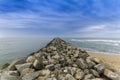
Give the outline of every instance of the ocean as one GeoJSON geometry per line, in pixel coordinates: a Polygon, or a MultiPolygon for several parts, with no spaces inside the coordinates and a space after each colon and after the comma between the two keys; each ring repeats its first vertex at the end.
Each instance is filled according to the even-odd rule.
{"type": "Polygon", "coordinates": [[[51,38],[47,39],[49,38],[0,38],[0,68],[1,66],[2,65],[13,60],[18,58],[22,58],[28,56],[30,53],[38,51],[39,49],[43,47],[51,40],[53,40],[51,38]]]}
{"type": "MultiPolygon", "coordinates": [[[[10,61],[18,58],[22,58],[25,57],[31,53],[37,51],[41,48],[45,46],[48,42],[52,40],[52,38],[0,38],[0,66],[7,62],[11,62],[10,61]]],[[[110,54],[120,54],[120,39],[116,39],[108,38],[110,39],[102,38],[62,38],[66,41],[79,48],[84,50],[96,52],[110,54]]]]}

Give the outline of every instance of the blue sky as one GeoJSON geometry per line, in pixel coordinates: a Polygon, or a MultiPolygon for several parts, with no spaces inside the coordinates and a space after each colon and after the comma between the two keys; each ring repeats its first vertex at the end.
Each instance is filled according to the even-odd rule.
{"type": "Polygon", "coordinates": [[[119,37],[120,39],[120,0],[0,0],[0,36],[2,37],[6,36],[10,37],[21,36],[31,36],[50,37],[54,37],[58,36],[63,37],[119,37]]]}

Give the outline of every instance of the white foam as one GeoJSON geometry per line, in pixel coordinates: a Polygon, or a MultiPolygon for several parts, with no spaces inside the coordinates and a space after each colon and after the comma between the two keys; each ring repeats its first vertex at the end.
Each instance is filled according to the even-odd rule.
{"type": "Polygon", "coordinates": [[[120,46],[119,45],[118,43],[116,43],[112,45],[116,46],[120,46]]]}
{"type": "Polygon", "coordinates": [[[116,43],[120,43],[120,40],[108,40],[96,39],[88,39],[84,40],[76,39],[71,39],[71,41],[75,41],[84,42],[103,42],[116,43]]]}
{"type": "Polygon", "coordinates": [[[105,44],[107,45],[116,46],[116,47],[120,46],[120,40],[111,40],[99,39],[71,39],[71,41],[80,42],[93,42],[105,44]]]}

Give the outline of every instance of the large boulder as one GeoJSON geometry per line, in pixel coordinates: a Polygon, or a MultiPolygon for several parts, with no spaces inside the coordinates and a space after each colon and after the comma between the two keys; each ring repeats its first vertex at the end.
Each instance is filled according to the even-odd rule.
{"type": "Polygon", "coordinates": [[[35,70],[31,68],[27,68],[23,69],[20,73],[22,75],[28,74],[29,73],[33,73],[35,70]]]}
{"type": "Polygon", "coordinates": [[[83,80],[89,80],[90,78],[90,80],[95,78],[93,74],[89,74],[85,75],[85,76],[83,80]]]}
{"type": "Polygon", "coordinates": [[[29,73],[23,76],[22,79],[23,80],[34,80],[38,77],[40,77],[38,76],[42,73],[39,71],[35,72],[29,73]]]}
{"type": "Polygon", "coordinates": [[[102,78],[95,78],[93,79],[89,79],[92,80],[106,80],[102,78]]]}
{"type": "Polygon", "coordinates": [[[15,68],[16,70],[15,65],[20,64],[26,63],[25,62],[25,60],[21,59],[17,59],[12,62],[10,64],[7,68],[7,70],[15,70],[15,68]]]}
{"type": "Polygon", "coordinates": [[[32,56],[29,56],[26,60],[26,62],[31,63],[33,63],[36,59],[36,57],[31,55],[32,56]]]}
{"type": "Polygon", "coordinates": [[[120,80],[120,75],[119,75],[116,73],[108,69],[106,69],[105,68],[104,75],[110,79],[115,80],[120,80]]]}
{"type": "Polygon", "coordinates": [[[96,65],[95,62],[93,62],[88,56],[86,59],[86,62],[89,68],[91,68],[95,66],[96,65]]]}
{"type": "Polygon", "coordinates": [[[6,75],[2,75],[1,78],[1,80],[16,80],[20,78],[18,76],[6,75]]]}
{"type": "Polygon", "coordinates": [[[102,72],[103,74],[103,72],[105,68],[105,64],[101,63],[102,64],[98,64],[93,67],[101,74],[102,72]]]}
{"type": "Polygon", "coordinates": [[[85,61],[85,60],[81,58],[77,60],[76,64],[77,64],[79,68],[84,69],[88,68],[88,66],[85,61]]]}
{"type": "Polygon", "coordinates": [[[29,68],[32,67],[32,63],[23,63],[25,64],[21,64],[15,65],[16,69],[20,72],[22,72],[25,68],[29,68]]]}
{"type": "Polygon", "coordinates": [[[79,68],[76,72],[75,77],[75,79],[80,80],[84,77],[85,73],[81,70],[79,68]]]}
{"type": "Polygon", "coordinates": [[[44,64],[42,60],[40,60],[36,59],[33,64],[33,65],[35,69],[40,70],[44,68],[44,64]]]}
{"type": "Polygon", "coordinates": [[[94,69],[90,69],[91,72],[94,76],[99,77],[100,77],[99,73],[95,70],[94,69]]]}
{"type": "Polygon", "coordinates": [[[1,78],[0,79],[3,80],[15,80],[19,79],[19,73],[16,71],[5,71],[5,72],[1,74],[1,78]]]}
{"type": "Polygon", "coordinates": [[[68,74],[67,73],[66,78],[65,80],[76,80],[72,75],[68,74]]]}
{"type": "Polygon", "coordinates": [[[45,77],[40,76],[40,78],[39,76],[37,80],[45,80],[45,77]]]}

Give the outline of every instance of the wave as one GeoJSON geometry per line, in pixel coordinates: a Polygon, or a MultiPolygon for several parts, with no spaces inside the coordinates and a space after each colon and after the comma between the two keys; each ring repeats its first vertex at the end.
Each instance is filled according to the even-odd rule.
{"type": "Polygon", "coordinates": [[[120,43],[120,40],[106,40],[96,39],[92,40],[94,39],[91,39],[87,40],[89,39],[84,40],[76,39],[71,39],[71,41],[75,41],[82,42],[105,42],[116,43],[120,43]]]}
{"type": "Polygon", "coordinates": [[[116,54],[120,54],[120,39],[84,39],[80,38],[82,39],[78,38],[72,38],[68,40],[72,41],[70,42],[73,43],[75,46],[76,44],[79,48],[84,49],[90,51],[94,51],[97,52],[95,51],[99,52],[110,53],[116,54]]]}
{"type": "Polygon", "coordinates": [[[120,46],[120,40],[111,40],[99,39],[71,39],[71,41],[80,42],[90,42],[95,43],[93,42],[105,44],[108,45],[116,46],[120,46]]]}

